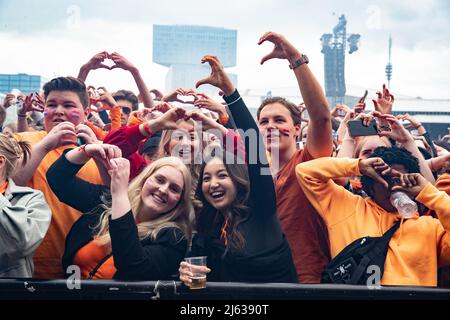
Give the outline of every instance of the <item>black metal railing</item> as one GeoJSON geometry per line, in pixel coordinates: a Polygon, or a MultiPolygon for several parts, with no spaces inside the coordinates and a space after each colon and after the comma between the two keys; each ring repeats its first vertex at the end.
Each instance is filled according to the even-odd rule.
{"type": "Polygon", "coordinates": [[[274,283],[260,284],[238,283],[226,283],[208,282],[206,289],[191,290],[180,282],[172,281],[156,281],[130,282],[110,280],[82,280],[78,284],[65,280],[8,279],[0,279],[0,300],[14,299],[27,300],[124,300],[271,300],[419,300],[450,300],[450,289],[445,289],[421,287],[383,286],[379,288],[369,288],[365,286],[337,285],[321,284],[315,285],[274,283]]]}

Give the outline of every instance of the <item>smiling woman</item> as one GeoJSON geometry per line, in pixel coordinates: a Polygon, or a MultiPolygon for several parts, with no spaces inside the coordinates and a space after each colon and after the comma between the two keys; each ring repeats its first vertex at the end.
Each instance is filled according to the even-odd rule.
{"type": "Polygon", "coordinates": [[[147,167],[129,184],[129,161],[123,158],[118,147],[106,144],[89,144],[64,153],[47,172],[48,181],[53,191],[61,201],[85,213],[74,225],[67,237],[63,263],[64,270],[71,265],[79,266],[83,278],[92,279],[150,280],[170,279],[176,272],[179,263],[185,255],[191,232],[188,215],[192,211],[190,198],[191,182],[189,171],[179,158],[169,157],[155,161],[147,167]],[[89,183],[77,177],[77,172],[91,158],[96,159],[98,165],[103,165],[108,168],[111,179],[111,187],[89,183]]]}
{"type": "MultiPolygon", "coordinates": [[[[197,85],[209,83],[216,86],[224,92],[224,98],[236,123],[237,127],[245,131],[250,130],[256,133],[258,138],[256,145],[250,145],[249,139],[245,139],[245,162],[236,155],[219,152],[206,159],[200,170],[196,197],[203,206],[196,214],[196,224],[197,232],[193,239],[191,256],[208,256],[208,280],[217,281],[252,282],[256,283],[267,282],[292,283],[298,282],[289,245],[283,233],[276,212],[276,201],[272,177],[266,165],[265,152],[261,152],[256,162],[248,156],[254,150],[265,150],[262,136],[251,114],[237,91],[223,70],[217,57],[205,56],[201,61],[210,63],[212,72],[210,77],[199,81],[197,85]]],[[[189,285],[192,281],[189,269],[191,265],[183,261],[180,265],[180,280],[189,285]]]]}

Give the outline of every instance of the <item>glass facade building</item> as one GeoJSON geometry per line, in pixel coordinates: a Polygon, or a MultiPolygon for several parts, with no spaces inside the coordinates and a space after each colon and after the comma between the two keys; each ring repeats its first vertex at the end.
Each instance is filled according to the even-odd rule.
{"type": "Polygon", "coordinates": [[[10,92],[14,89],[19,90],[25,94],[30,94],[28,93],[39,91],[42,87],[45,81],[41,76],[37,75],[30,75],[20,73],[22,74],[0,74],[0,93],[6,94],[10,92]]]}
{"type": "MultiPolygon", "coordinates": [[[[153,25],[153,62],[168,67],[169,69],[166,79],[166,91],[174,90],[180,87],[187,88],[194,88],[196,81],[209,75],[210,70],[208,65],[202,65],[200,61],[203,56],[207,54],[217,55],[225,68],[236,66],[237,46],[237,31],[228,29],[202,26],[178,25],[153,25]]],[[[209,92],[214,89],[209,86],[202,86],[202,91],[209,92]]],[[[237,85],[237,76],[231,74],[230,76],[235,85],[237,85]]]]}

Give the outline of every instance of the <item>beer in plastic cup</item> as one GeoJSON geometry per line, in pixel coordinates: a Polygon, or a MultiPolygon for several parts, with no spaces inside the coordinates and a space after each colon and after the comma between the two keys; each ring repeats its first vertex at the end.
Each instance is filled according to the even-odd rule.
{"type": "Polygon", "coordinates": [[[201,289],[206,288],[206,273],[198,271],[195,267],[196,266],[202,266],[206,267],[207,257],[205,256],[200,256],[198,257],[191,257],[185,258],[186,262],[192,265],[191,269],[190,267],[190,272],[194,275],[189,279],[193,282],[189,284],[190,289],[201,289]]]}

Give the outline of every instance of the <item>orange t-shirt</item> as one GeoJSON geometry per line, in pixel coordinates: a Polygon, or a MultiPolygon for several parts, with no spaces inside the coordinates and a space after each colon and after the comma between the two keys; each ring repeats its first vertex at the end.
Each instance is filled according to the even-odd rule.
{"type": "Polygon", "coordinates": [[[108,133],[108,132],[103,130],[92,123],[93,122],[88,121],[87,120],[86,125],[89,126],[96,136],[97,138],[98,139],[103,141],[103,140],[106,136],[108,133]]]}
{"type": "MultiPolygon", "coordinates": [[[[50,151],[43,159],[30,180],[27,185],[32,188],[39,190],[43,192],[46,200],[52,211],[52,220],[44,240],[38,248],[33,258],[35,269],[33,277],[38,278],[53,279],[64,278],[61,262],[65,247],[65,239],[73,224],[82,214],[73,208],[59,201],[55,194],[51,191],[46,178],[46,173],[49,168],[62,154],[65,149],[76,147],[73,145],[68,145],[50,151]]],[[[102,182],[98,169],[94,161],[92,159],[82,167],[77,176],[92,183],[101,184],[102,182]]],[[[42,140],[48,134],[44,131],[37,131],[35,132],[29,132],[17,133],[15,136],[34,145],[42,140]]]]}
{"type": "MultiPolygon", "coordinates": [[[[83,279],[87,279],[89,277],[89,273],[95,268],[108,253],[103,247],[98,245],[92,241],[77,251],[73,259],[73,264],[80,266],[81,275],[83,279]]],[[[117,270],[116,269],[114,263],[113,257],[111,256],[103,263],[92,278],[93,279],[112,279],[117,270]]]]}
{"type": "Polygon", "coordinates": [[[295,266],[297,271],[298,279],[300,283],[320,283],[320,279],[321,273],[330,259],[328,231],[325,223],[322,218],[316,211],[307,198],[299,185],[295,172],[296,166],[300,163],[308,161],[313,159],[306,148],[297,151],[288,163],[278,172],[275,183],[275,187],[277,202],[277,212],[284,232],[290,245],[295,266]]]}

